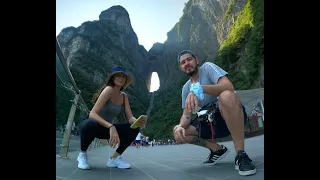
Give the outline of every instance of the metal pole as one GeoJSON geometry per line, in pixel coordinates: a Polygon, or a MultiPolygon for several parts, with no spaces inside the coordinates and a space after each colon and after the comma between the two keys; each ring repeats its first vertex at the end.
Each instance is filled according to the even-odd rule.
{"type": "Polygon", "coordinates": [[[76,93],[70,110],[67,125],[64,134],[63,141],[62,139],[62,144],[60,146],[60,157],[63,158],[68,158],[67,155],[69,147],[69,143],[72,127],[73,122],[76,109],[80,94],[78,94],[76,93]]]}
{"type": "Polygon", "coordinates": [[[263,101],[260,101],[260,103],[262,111],[262,119],[264,122],[264,108],[263,101]]]}

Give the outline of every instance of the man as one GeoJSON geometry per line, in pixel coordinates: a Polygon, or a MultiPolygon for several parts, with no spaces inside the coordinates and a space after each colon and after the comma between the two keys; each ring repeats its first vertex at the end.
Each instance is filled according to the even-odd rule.
{"type": "Polygon", "coordinates": [[[136,148],[140,148],[141,143],[141,139],[142,135],[140,131],[138,134],[139,135],[137,135],[135,140],[136,148]]]}
{"type": "Polygon", "coordinates": [[[244,127],[247,117],[244,107],[241,104],[234,92],[234,87],[228,78],[228,73],[226,72],[218,66],[210,62],[206,62],[199,68],[199,61],[192,51],[184,50],[178,56],[179,65],[181,70],[191,77],[184,85],[182,91],[182,104],[183,114],[178,125],[173,128],[175,138],[178,142],[198,145],[210,149],[210,154],[206,163],[212,163],[214,164],[221,160],[229,151],[225,146],[215,143],[212,138],[212,131],[215,138],[225,137],[231,134],[233,140],[236,153],[235,162],[235,169],[238,170],[240,175],[250,175],[256,173],[256,167],[250,162],[252,161],[248,156],[244,150],[244,127]],[[195,120],[191,120],[191,113],[196,111],[209,104],[213,104],[215,108],[213,112],[214,122],[214,127],[211,128],[208,122],[195,120]]]}

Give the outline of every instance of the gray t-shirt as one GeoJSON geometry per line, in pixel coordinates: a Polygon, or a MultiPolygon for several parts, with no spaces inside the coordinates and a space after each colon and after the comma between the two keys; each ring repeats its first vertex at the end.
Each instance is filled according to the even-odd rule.
{"type": "MultiPolygon", "coordinates": [[[[226,76],[229,74],[228,73],[215,64],[210,62],[205,62],[199,69],[199,78],[198,80],[201,85],[216,84],[217,84],[218,81],[220,77],[226,76]]],[[[186,108],[185,107],[185,103],[188,93],[189,95],[191,85],[192,83],[190,78],[184,85],[182,91],[182,109],[186,108]]],[[[217,100],[217,96],[213,95],[209,95],[205,93],[204,94],[204,99],[203,101],[199,101],[198,106],[201,107],[202,107],[216,100],[217,100]]]]}

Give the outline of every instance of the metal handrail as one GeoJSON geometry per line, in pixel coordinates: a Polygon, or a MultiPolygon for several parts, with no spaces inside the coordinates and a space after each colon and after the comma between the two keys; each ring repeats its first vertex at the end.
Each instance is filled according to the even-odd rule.
{"type": "Polygon", "coordinates": [[[87,112],[89,112],[89,110],[85,103],[85,102],[80,94],[81,92],[78,88],[70,71],[67,65],[66,60],[62,52],[59,44],[57,38],[56,39],[56,52],[62,65],[62,66],[64,69],[68,77],[69,78],[74,89],[76,94],[80,95],[80,101],[84,103],[84,107],[87,112]]]}

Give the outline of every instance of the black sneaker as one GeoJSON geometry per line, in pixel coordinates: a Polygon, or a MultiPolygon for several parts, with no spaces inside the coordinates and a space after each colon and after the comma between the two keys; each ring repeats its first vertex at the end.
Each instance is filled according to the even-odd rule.
{"type": "Polygon", "coordinates": [[[241,150],[238,153],[238,154],[235,159],[235,169],[239,171],[239,174],[244,176],[251,175],[256,173],[256,169],[255,165],[251,163],[252,161],[248,156],[245,151],[241,150]]]}
{"type": "Polygon", "coordinates": [[[229,153],[229,150],[223,145],[221,145],[221,149],[220,150],[215,152],[210,149],[210,153],[206,161],[202,162],[205,163],[212,163],[213,165],[215,164],[223,158],[229,153]]]}

